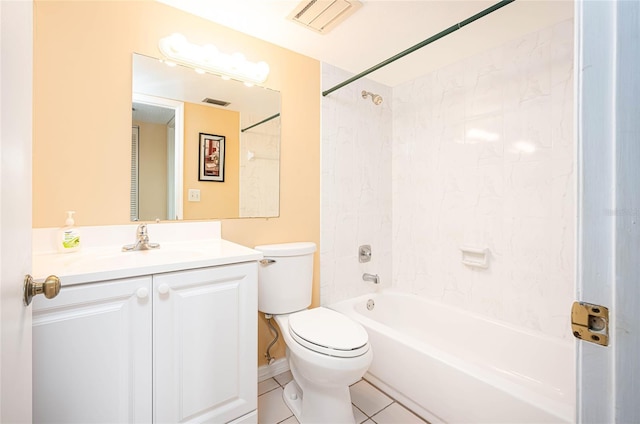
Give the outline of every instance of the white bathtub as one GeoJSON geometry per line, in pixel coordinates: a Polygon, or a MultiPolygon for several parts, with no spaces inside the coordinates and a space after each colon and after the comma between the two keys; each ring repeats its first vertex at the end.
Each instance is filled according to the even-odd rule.
{"type": "Polygon", "coordinates": [[[337,303],[329,306],[360,322],[368,332],[373,351],[373,362],[365,378],[430,422],[463,423],[524,423],[575,422],[575,394],[574,344],[534,333],[416,296],[392,291],[384,291],[337,303]],[[369,298],[376,304],[371,311],[366,308],[369,298]]]}

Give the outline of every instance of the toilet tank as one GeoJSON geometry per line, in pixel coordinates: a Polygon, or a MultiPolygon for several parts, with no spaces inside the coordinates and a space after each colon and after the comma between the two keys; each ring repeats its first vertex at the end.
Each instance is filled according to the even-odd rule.
{"type": "Polygon", "coordinates": [[[256,246],[255,249],[263,253],[264,259],[259,262],[258,285],[258,308],[261,312],[274,315],[290,313],[305,309],[311,304],[312,298],[313,270],[313,257],[317,246],[312,242],[297,242],[295,243],[287,243],[256,246]]]}

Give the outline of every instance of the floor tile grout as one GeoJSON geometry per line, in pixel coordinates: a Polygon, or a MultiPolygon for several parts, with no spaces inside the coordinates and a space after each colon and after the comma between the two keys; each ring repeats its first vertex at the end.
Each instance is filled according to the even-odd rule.
{"type": "Polygon", "coordinates": [[[352,406],[359,410],[361,412],[368,418],[371,418],[363,411],[361,410],[363,409],[358,408],[352,401],[352,406]]]}
{"type": "MultiPolygon", "coordinates": [[[[365,418],[362,423],[369,421],[371,423],[376,424],[374,417],[377,416],[385,410],[392,406],[394,403],[413,415],[418,419],[423,421],[426,424],[427,422],[423,420],[412,411],[401,403],[367,380],[363,378],[349,387],[351,387],[363,381],[365,382],[378,392],[386,396],[391,402],[387,405],[369,415],[354,403],[352,401],[352,407],[359,411],[365,418]]],[[[283,384],[275,378],[291,371],[287,371],[276,376],[270,378],[276,382],[276,386],[259,395],[262,396],[275,390],[284,388],[291,380],[291,378],[283,384]]],[[[290,415],[276,423],[279,424],[290,419],[295,416],[289,408],[290,415]]],[[[284,381],[284,378],[280,379],[284,381]]]]}
{"type": "Polygon", "coordinates": [[[283,422],[288,420],[289,419],[294,416],[293,414],[284,419],[278,422],[277,424],[279,424],[283,422]]]}
{"type": "Polygon", "coordinates": [[[378,411],[370,417],[369,418],[373,420],[373,417],[379,414],[383,411],[391,406],[395,403],[398,403],[394,400],[392,403],[384,407],[380,410],[378,411]]]}
{"type": "Polygon", "coordinates": [[[259,397],[266,394],[278,389],[282,389],[282,387],[280,386],[276,387],[275,387],[262,393],[257,397],[259,397]]]}

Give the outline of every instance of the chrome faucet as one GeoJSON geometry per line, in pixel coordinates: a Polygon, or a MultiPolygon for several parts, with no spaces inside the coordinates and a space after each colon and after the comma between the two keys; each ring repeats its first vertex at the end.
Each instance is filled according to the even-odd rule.
{"type": "Polygon", "coordinates": [[[363,280],[366,281],[370,281],[374,283],[374,284],[378,284],[380,283],[380,279],[378,275],[376,274],[374,274],[364,273],[362,277],[363,280]]]}
{"type": "Polygon", "coordinates": [[[126,245],[122,247],[122,251],[130,251],[145,250],[156,249],[161,246],[157,243],[150,243],[146,224],[140,224],[137,228],[136,233],[137,243],[133,244],[126,245]]]}

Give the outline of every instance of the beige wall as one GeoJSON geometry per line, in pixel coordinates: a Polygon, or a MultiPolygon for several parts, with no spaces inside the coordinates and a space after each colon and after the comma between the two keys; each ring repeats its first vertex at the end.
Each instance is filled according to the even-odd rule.
{"type": "Polygon", "coordinates": [[[240,116],[238,112],[219,109],[209,106],[190,103],[185,103],[184,116],[184,183],[183,188],[184,196],[183,211],[185,219],[207,219],[213,217],[228,217],[239,216],[239,148],[240,116]],[[224,182],[199,181],[199,133],[225,136],[225,143],[224,182]],[[200,202],[188,202],[188,189],[200,189],[200,202]]]}
{"type": "Polygon", "coordinates": [[[167,214],[167,135],[168,125],[134,121],[133,125],[139,127],[139,139],[138,188],[139,203],[138,216],[141,221],[155,220],[157,218],[163,219],[167,214]]]}
{"type": "MultiPolygon", "coordinates": [[[[127,223],[129,218],[131,93],[132,52],[158,57],[157,40],[174,32],[181,32],[191,41],[199,44],[212,43],[225,52],[242,52],[252,61],[266,60],[272,71],[265,85],[282,93],[282,123],[280,217],[267,219],[245,219],[223,220],[223,238],[251,247],[260,244],[307,240],[319,244],[320,222],[320,65],[317,61],[184,13],[159,3],[146,1],[36,1],[34,7],[33,227],[49,227],[62,225],[65,210],[76,210],[77,225],[102,225],[127,223]]],[[[264,351],[271,338],[264,320],[259,318],[259,363],[264,364],[264,351]]],[[[319,253],[315,254],[314,305],[319,304],[319,253]]],[[[281,358],[284,354],[284,344],[280,341],[272,353],[281,358]]]]}

